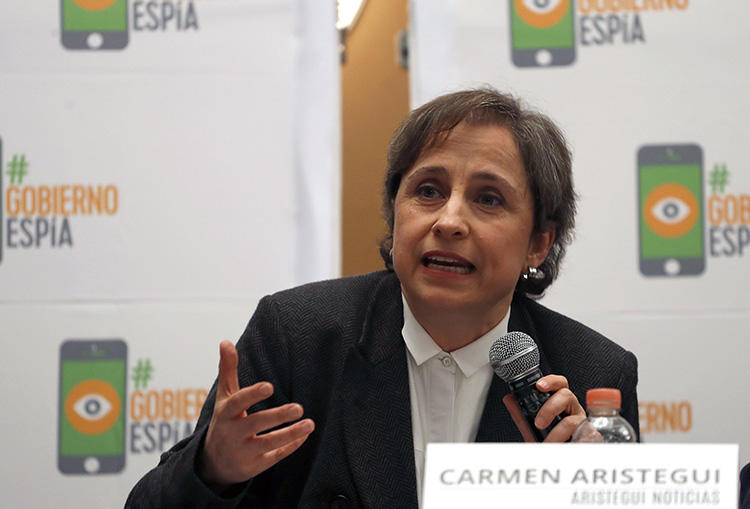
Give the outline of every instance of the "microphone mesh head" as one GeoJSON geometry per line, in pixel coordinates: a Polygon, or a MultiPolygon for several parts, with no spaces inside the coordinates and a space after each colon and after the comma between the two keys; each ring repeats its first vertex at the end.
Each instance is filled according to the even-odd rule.
{"type": "Polygon", "coordinates": [[[494,341],[489,352],[489,359],[496,374],[502,379],[507,382],[511,381],[539,366],[539,353],[537,345],[532,338],[523,332],[514,331],[508,333],[494,341]]]}

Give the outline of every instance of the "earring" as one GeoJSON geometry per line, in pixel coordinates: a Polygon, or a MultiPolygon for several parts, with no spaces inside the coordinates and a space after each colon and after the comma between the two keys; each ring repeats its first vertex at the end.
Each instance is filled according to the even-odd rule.
{"type": "Polygon", "coordinates": [[[528,280],[530,278],[536,278],[538,273],[538,269],[535,267],[529,266],[526,271],[522,273],[522,277],[524,280],[528,280]]]}
{"type": "Polygon", "coordinates": [[[392,246],[391,249],[389,251],[389,255],[391,259],[393,258],[393,254],[394,250],[392,246]]]}

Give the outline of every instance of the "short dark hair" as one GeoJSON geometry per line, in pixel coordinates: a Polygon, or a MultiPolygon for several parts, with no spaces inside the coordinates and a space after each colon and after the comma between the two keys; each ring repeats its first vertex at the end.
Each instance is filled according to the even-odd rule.
{"type": "Polygon", "coordinates": [[[509,130],[517,143],[533,198],[534,210],[533,233],[555,230],[554,242],[544,262],[539,266],[537,274],[525,278],[520,275],[515,291],[539,297],[558,275],[561,261],[568,245],[572,239],[576,208],[576,194],[573,187],[570,151],[561,130],[545,115],[524,106],[518,99],[490,88],[454,92],[440,96],[412,111],[395,131],[388,148],[387,168],[383,190],[383,214],[389,230],[380,245],[380,253],[388,269],[393,270],[392,256],[394,219],[394,202],[402,177],[410,170],[424,150],[441,143],[461,121],[471,125],[499,125],[509,130]]]}

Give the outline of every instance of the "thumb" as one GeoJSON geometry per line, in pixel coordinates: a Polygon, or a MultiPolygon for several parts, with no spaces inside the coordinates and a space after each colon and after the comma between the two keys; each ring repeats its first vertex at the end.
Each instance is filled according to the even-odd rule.
{"type": "Polygon", "coordinates": [[[230,342],[225,340],[220,343],[220,355],[218,379],[216,400],[227,398],[239,390],[238,373],[238,354],[234,345],[230,342]]]}

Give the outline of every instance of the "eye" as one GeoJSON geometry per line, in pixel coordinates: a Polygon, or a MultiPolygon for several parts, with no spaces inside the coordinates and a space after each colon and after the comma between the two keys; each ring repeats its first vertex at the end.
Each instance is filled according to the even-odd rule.
{"type": "Polygon", "coordinates": [[[99,394],[91,393],[80,398],[74,403],[73,408],[79,416],[89,421],[93,421],[103,418],[112,409],[112,405],[106,398],[99,394]]]}
{"type": "Polygon", "coordinates": [[[540,28],[548,28],[555,25],[561,21],[569,10],[572,0],[512,0],[515,10],[523,22],[533,27],[540,28]]]}
{"type": "Polygon", "coordinates": [[[698,221],[700,210],[695,194],[685,186],[675,183],[666,183],[651,190],[643,204],[642,213],[644,221],[653,232],[661,237],[674,238],[684,235],[690,231],[698,221]]]}
{"type": "Polygon", "coordinates": [[[678,198],[674,197],[667,197],[660,200],[652,207],[651,212],[656,218],[665,223],[670,224],[675,224],[687,217],[690,212],[690,207],[684,202],[678,198]]]}
{"type": "Polygon", "coordinates": [[[481,206],[488,207],[497,207],[502,205],[505,201],[501,197],[494,193],[483,193],[478,196],[477,201],[481,206]]]}
{"type": "Polygon", "coordinates": [[[434,186],[429,184],[422,184],[416,189],[416,193],[419,197],[427,199],[435,199],[441,197],[442,195],[438,189],[434,186]]]}
{"type": "Polygon", "coordinates": [[[78,432],[91,435],[102,433],[112,428],[122,416],[122,405],[121,398],[114,386],[104,380],[96,379],[89,379],[80,382],[71,389],[65,399],[65,415],[69,424],[78,432]]]}
{"type": "Polygon", "coordinates": [[[523,0],[522,2],[525,7],[531,11],[537,14],[546,14],[554,10],[563,0],[523,0]]]}

